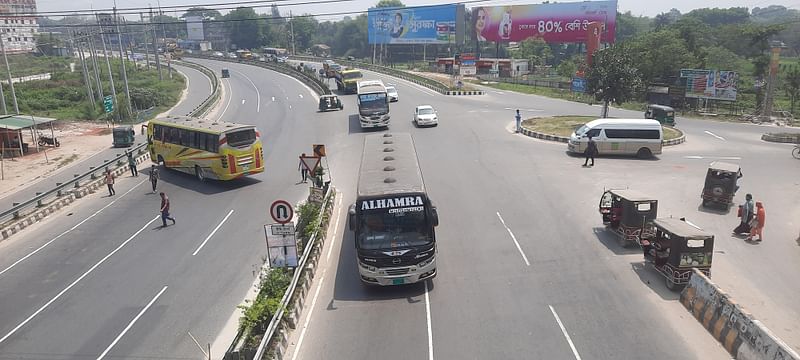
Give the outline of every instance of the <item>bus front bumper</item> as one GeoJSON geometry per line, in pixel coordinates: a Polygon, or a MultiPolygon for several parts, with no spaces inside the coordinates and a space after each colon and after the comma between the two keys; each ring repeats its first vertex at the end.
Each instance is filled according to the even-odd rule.
{"type": "Polygon", "coordinates": [[[373,119],[369,117],[359,117],[360,123],[361,128],[372,128],[387,127],[389,126],[390,118],[388,115],[380,117],[379,119],[373,119]]]}
{"type": "Polygon", "coordinates": [[[427,264],[402,267],[392,268],[374,268],[360,263],[358,267],[362,283],[366,284],[386,286],[396,285],[411,284],[434,278],[437,273],[435,256],[427,264]]]}

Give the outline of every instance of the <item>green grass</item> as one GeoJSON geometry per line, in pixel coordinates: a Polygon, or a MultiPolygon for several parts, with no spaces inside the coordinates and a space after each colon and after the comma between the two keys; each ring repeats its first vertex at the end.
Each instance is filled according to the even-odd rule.
{"type": "MultiPolygon", "coordinates": [[[[569,137],[576,128],[584,124],[598,118],[590,116],[578,116],[568,115],[566,116],[560,116],[537,118],[528,119],[523,121],[522,126],[529,130],[541,133],[565,137],[569,137]]],[[[669,140],[677,138],[683,134],[680,131],[674,128],[667,126],[663,126],[663,132],[664,140],[669,140]]]]}
{"type": "Polygon", "coordinates": [[[20,54],[18,55],[8,55],[9,66],[11,69],[13,77],[19,77],[47,73],[69,72],[70,68],[68,63],[76,62],[76,67],[80,62],[76,59],[60,57],[34,56],[30,54],[20,54]]]}

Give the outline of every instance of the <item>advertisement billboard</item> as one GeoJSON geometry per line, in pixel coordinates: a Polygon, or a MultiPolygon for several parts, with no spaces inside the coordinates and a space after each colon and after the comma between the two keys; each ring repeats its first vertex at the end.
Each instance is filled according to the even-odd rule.
{"type": "Polygon", "coordinates": [[[472,13],[474,37],[479,41],[508,42],[517,42],[534,37],[539,37],[549,43],[569,43],[586,42],[590,22],[595,22],[606,25],[601,34],[601,41],[607,43],[613,43],[615,39],[617,4],[616,0],[610,1],[593,1],[566,3],[477,7],[472,9],[472,13]]]}
{"type": "Polygon", "coordinates": [[[368,38],[369,44],[439,44],[456,43],[457,25],[456,19],[457,5],[439,5],[433,6],[398,8],[372,8],[368,10],[368,38]]]}
{"type": "Polygon", "coordinates": [[[729,101],[735,101],[737,94],[737,73],[732,71],[725,71],[702,69],[683,69],[680,73],[681,78],[685,78],[686,82],[686,88],[685,97],[690,98],[696,98],[711,99],[729,101]]]}
{"type": "Polygon", "coordinates": [[[185,19],[187,28],[188,40],[203,41],[204,39],[203,18],[198,16],[185,17],[185,19]]]}

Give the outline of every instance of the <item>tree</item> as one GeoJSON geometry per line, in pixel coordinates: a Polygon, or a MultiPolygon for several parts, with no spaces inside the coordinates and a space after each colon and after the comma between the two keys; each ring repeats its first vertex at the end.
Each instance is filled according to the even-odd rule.
{"type": "Polygon", "coordinates": [[[783,85],[785,93],[789,96],[791,105],[791,111],[794,115],[796,108],[796,103],[800,96],[800,66],[796,65],[789,67],[784,76],[784,83],[783,85]]]}
{"type": "Polygon", "coordinates": [[[187,10],[180,18],[192,17],[196,17],[220,19],[222,16],[220,12],[216,10],[202,7],[192,7],[187,10]]]}
{"type": "Polygon", "coordinates": [[[617,13],[617,20],[616,33],[615,35],[616,41],[621,42],[633,37],[637,34],[646,31],[650,26],[651,21],[649,18],[641,16],[633,16],[630,11],[623,13],[617,13]]]}
{"type": "Polygon", "coordinates": [[[397,7],[405,7],[401,0],[379,0],[377,4],[375,6],[376,8],[397,7]]]}
{"type": "Polygon", "coordinates": [[[631,51],[623,45],[617,45],[598,51],[594,54],[591,65],[587,73],[587,91],[604,104],[602,117],[608,117],[608,104],[613,103],[619,105],[634,98],[635,94],[642,88],[642,81],[630,55],[631,51]]]}
{"type": "Polygon", "coordinates": [[[548,59],[552,58],[553,54],[551,48],[543,39],[537,37],[535,38],[528,38],[519,43],[518,49],[512,52],[512,57],[520,59],[528,59],[533,66],[541,65],[545,65],[548,59]]]}
{"type": "Polygon", "coordinates": [[[706,8],[696,9],[684,15],[684,18],[689,17],[697,18],[700,21],[712,27],[725,24],[741,24],[749,22],[750,15],[749,10],[743,7],[736,7],[734,8],[725,9],[715,8],[706,8]]]}
{"type": "Polygon", "coordinates": [[[297,49],[306,49],[313,45],[313,39],[318,27],[318,22],[311,16],[305,16],[295,17],[290,20],[294,33],[294,42],[297,49]]]}
{"type": "Polygon", "coordinates": [[[563,61],[557,66],[556,70],[558,74],[562,77],[567,78],[572,78],[575,74],[578,69],[578,64],[571,59],[567,60],[563,61]]]}
{"type": "Polygon", "coordinates": [[[636,65],[646,84],[659,79],[665,81],[672,77],[677,76],[680,70],[686,68],[694,68],[697,64],[697,60],[687,48],[686,43],[678,35],[677,31],[667,30],[661,30],[644,34],[638,37],[634,40],[629,48],[636,54],[636,65]]]}
{"type": "Polygon", "coordinates": [[[262,21],[253,9],[249,7],[240,7],[227,14],[224,18],[227,22],[230,40],[234,44],[240,49],[251,49],[260,47],[262,45],[261,41],[263,38],[263,26],[262,21]]]}

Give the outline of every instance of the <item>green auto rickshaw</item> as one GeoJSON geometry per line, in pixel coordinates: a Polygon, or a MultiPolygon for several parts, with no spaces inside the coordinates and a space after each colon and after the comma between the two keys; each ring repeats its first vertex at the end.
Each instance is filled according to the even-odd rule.
{"type": "Polygon", "coordinates": [[[135,141],[135,132],[132,126],[119,126],[112,129],[113,139],[113,147],[129,147],[133,145],[135,141]]]}
{"type": "Polygon", "coordinates": [[[224,67],[221,71],[221,74],[222,78],[228,78],[230,77],[230,73],[229,69],[225,68],[224,67]]]}
{"type": "Polygon", "coordinates": [[[662,105],[654,104],[649,104],[645,113],[644,116],[647,119],[654,119],[665,125],[675,126],[675,110],[671,107],[662,105]]]}

